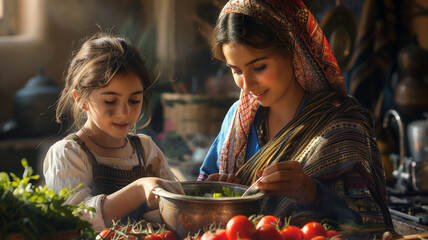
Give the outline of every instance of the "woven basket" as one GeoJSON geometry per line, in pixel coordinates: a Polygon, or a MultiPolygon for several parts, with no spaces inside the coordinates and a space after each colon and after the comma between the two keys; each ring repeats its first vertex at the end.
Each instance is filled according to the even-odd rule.
{"type": "Polygon", "coordinates": [[[164,118],[164,124],[168,122],[172,122],[174,126],[171,128],[179,133],[184,134],[200,133],[210,135],[216,134],[219,130],[223,119],[227,111],[236,98],[228,97],[211,97],[203,95],[184,94],[172,93],[163,93],[161,96],[161,102],[163,106],[164,118]]]}

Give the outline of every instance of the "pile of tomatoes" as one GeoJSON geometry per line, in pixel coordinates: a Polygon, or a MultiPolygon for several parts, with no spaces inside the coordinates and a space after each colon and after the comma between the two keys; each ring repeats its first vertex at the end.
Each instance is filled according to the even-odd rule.
{"type": "MultiPolygon", "coordinates": [[[[188,236],[182,240],[273,240],[341,240],[345,239],[340,233],[335,230],[327,230],[320,222],[310,222],[306,224],[301,228],[288,224],[290,223],[283,224],[279,218],[270,215],[254,217],[248,217],[241,215],[237,215],[230,219],[224,227],[218,227],[212,226],[204,232],[196,234],[192,236],[188,236]]],[[[104,239],[107,240],[121,239],[132,240],[179,240],[176,234],[169,230],[162,228],[155,231],[151,228],[137,229],[134,227],[117,227],[105,229],[97,235],[96,240],[104,239]]]]}
{"type": "Polygon", "coordinates": [[[238,215],[230,219],[227,223],[225,229],[211,229],[205,232],[202,236],[194,238],[187,238],[186,240],[194,239],[207,240],[288,240],[337,240],[344,239],[340,233],[334,230],[328,230],[321,224],[317,222],[309,222],[301,228],[287,224],[283,226],[279,218],[269,215],[264,216],[252,220],[247,217],[242,215],[238,215]]]}

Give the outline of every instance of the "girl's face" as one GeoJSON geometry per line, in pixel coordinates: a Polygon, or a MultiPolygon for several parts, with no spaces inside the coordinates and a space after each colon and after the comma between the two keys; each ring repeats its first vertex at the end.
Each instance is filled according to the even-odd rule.
{"type": "Polygon", "coordinates": [[[223,53],[226,60],[226,64],[230,67],[236,84],[243,90],[251,95],[261,105],[265,107],[281,107],[286,106],[291,98],[294,98],[299,91],[293,91],[301,87],[295,79],[292,64],[292,59],[270,49],[257,49],[241,44],[233,44],[229,43],[222,46],[223,53]]]}
{"type": "Polygon", "coordinates": [[[99,133],[103,132],[108,135],[114,138],[123,138],[138,119],[140,115],[143,101],[143,86],[140,78],[134,72],[130,72],[126,73],[116,74],[106,87],[94,90],[91,93],[87,105],[88,124],[85,124],[86,127],[99,133]]]}

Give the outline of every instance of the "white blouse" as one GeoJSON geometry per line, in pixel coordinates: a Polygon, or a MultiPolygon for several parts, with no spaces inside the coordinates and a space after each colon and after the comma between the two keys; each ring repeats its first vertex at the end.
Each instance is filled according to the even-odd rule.
{"type": "MultiPolygon", "coordinates": [[[[50,188],[57,192],[64,188],[70,186],[72,190],[77,187],[80,183],[84,184],[74,192],[71,198],[66,201],[66,204],[75,205],[82,203],[86,206],[95,208],[96,212],[93,216],[87,211],[80,217],[92,224],[92,228],[96,231],[100,231],[106,228],[100,207],[102,195],[91,196],[91,189],[93,178],[92,167],[86,153],[75,140],[64,139],[57,142],[51,146],[46,155],[43,165],[43,172],[45,179],[47,188],[50,188]]],[[[174,179],[174,175],[171,170],[166,160],[164,155],[159,148],[153,141],[150,136],[139,134],[144,150],[144,159],[146,167],[155,159],[160,159],[159,163],[154,165],[159,165],[160,171],[159,177],[165,179],[174,179]]],[[[94,154],[98,163],[111,167],[123,170],[129,170],[139,164],[138,156],[135,152],[129,159],[114,158],[108,157],[104,157],[94,154]]]]}

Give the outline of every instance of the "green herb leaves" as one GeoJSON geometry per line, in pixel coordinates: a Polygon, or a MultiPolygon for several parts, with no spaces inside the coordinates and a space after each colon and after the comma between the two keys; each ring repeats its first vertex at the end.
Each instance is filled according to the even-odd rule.
{"type": "Polygon", "coordinates": [[[87,211],[94,212],[96,209],[84,207],[83,205],[77,206],[64,204],[76,189],[64,188],[59,193],[55,193],[52,189],[48,189],[44,186],[35,187],[30,181],[39,179],[38,175],[32,175],[33,171],[24,158],[21,163],[25,169],[22,179],[12,173],[8,174],[4,172],[0,172],[0,214],[2,217],[0,220],[0,239],[5,239],[8,233],[22,233],[26,239],[44,239],[46,235],[55,235],[58,231],[74,229],[78,229],[84,231],[92,231],[91,226],[87,221],[83,221],[79,217],[82,211],[87,211]]]}

